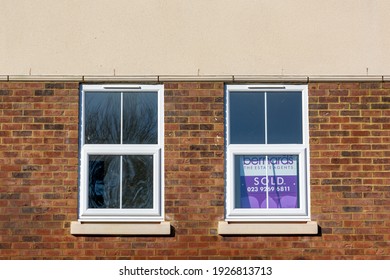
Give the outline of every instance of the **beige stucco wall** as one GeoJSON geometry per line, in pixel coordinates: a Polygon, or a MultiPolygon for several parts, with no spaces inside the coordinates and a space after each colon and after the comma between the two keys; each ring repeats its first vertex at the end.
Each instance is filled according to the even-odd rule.
{"type": "Polygon", "coordinates": [[[85,0],[0,0],[0,75],[115,75],[184,75],[362,75],[390,75],[390,1],[385,0],[222,0],[85,0]]]}

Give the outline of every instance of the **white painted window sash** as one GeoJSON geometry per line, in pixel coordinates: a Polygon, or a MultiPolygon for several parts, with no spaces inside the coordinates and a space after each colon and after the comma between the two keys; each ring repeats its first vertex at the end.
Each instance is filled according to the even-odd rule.
{"type": "MultiPolygon", "coordinates": [[[[310,199],[309,152],[308,105],[308,90],[306,85],[228,85],[226,88],[226,192],[225,196],[226,200],[226,206],[225,221],[310,221],[310,199]],[[302,120],[303,140],[302,144],[230,144],[230,114],[229,94],[236,91],[247,92],[298,91],[302,91],[302,120]],[[269,209],[245,208],[234,208],[235,196],[235,174],[234,159],[235,155],[297,155],[299,159],[299,169],[298,173],[299,179],[299,208],[277,208],[269,209]]],[[[264,119],[267,120],[267,114],[264,119]]],[[[267,108],[265,108],[265,115],[267,108]]]]}
{"type": "MultiPolygon", "coordinates": [[[[80,144],[81,148],[80,153],[79,213],[79,221],[86,222],[100,221],[103,222],[120,222],[122,221],[147,222],[164,221],[164,211],[163,203],[164,191],[164,175],[163,170],[164,164],[164,160],[163,156],[164,152],[164,134],[163,85],[83,85],[81,88],[81,107],[80,144]],[[85,92],[121,92],[121,115],[123,115],[123,93],[132,91],[137,92],[156,92],[158,100],[158,142],[157,144],[85,144],[84,134],[85,114],[84,108],[85,104],[85,92]],[[145,209],[124,209],[88,208],[88,187],[89,155],[115,155],[119,156],[132,155],[149,155],[153,156],[153,208],[145,209]]],[[[123,126],[121,117],[121,143],[122,143],[122,130],[123,126]]],[[[119,196],[122,204],[122,192],[119,196]]],[[[122,173],[122,165],[120,169],[122,173]]]]}

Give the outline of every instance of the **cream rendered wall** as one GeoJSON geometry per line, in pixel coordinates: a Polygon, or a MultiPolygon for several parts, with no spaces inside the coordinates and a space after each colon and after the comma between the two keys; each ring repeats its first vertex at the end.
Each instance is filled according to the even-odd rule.
{"type": "Polygon", "coordinates": [[[192,0],[35,0],[0,0],[0,75],[199,75],[390,75],[390,1],[383,0],[192,0]]]}

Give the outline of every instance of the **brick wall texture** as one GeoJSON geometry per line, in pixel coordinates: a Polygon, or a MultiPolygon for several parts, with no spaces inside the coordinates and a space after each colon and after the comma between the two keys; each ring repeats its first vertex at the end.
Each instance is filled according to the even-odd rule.
{"type": "Polygon", "coordinates": [[[79,82],[0,82],[0,259],[390,259],[390,83],[375,82],[355,83],[309,83],[309,114],[311,161],[311,218],[319,223],[320,233],[316,236],[218,236],[217,226],[224,216],[224,84],[212,82],[165,82],[165,218],[173,227],[173,235],[164,237],[118,236],[74,236],[70,234],[70,221],[77,221],[78,193],[78,142],[79,82]]]}

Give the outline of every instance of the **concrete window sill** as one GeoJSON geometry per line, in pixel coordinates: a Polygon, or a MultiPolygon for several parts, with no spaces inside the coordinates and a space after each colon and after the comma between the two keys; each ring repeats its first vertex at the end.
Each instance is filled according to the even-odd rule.
{"type": "Polygon", "coordinates": [[[318,227],[317,222],[312,221],[306,222],[291,222],[279,223],[264,222],[260,223],[252,222],[230,222],[220,221],[218,225],[218,234],[223,235],[314,235],[318,234],[318,227]]]}
{"type": "Polygon", "coordinates": [[[105,222],[81,222],[71,222],[71,234],[74,235],[132,235],[170,235],[171,233],[170,223],[166,222],[146,223],[119,223],[111,222],[113,223],[105,222]]]}

